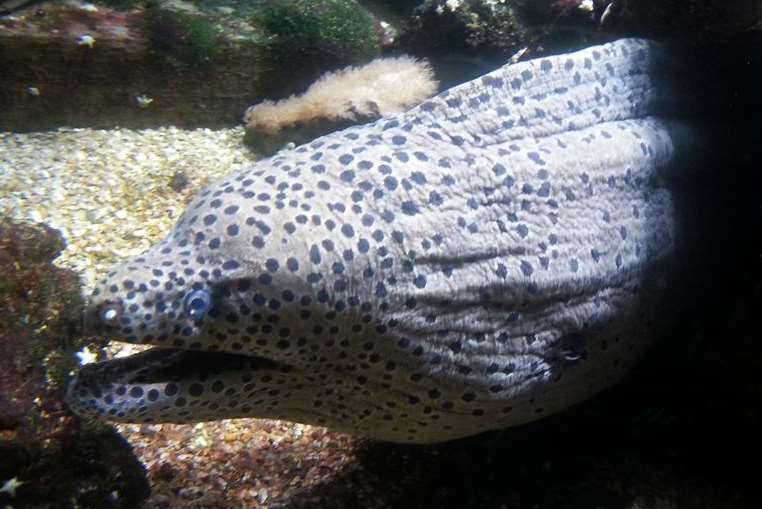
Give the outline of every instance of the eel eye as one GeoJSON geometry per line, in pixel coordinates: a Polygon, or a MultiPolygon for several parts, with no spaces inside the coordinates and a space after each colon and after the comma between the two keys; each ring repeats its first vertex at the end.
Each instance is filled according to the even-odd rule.
{"type": "Polygon", "coordinates": [[[184,307],[185,311],[190,318],[197,320],[202,319],[207,313],[211,307],[211,297],[206,290],[194,290],[186,295],[184,302],[184,307]]]}

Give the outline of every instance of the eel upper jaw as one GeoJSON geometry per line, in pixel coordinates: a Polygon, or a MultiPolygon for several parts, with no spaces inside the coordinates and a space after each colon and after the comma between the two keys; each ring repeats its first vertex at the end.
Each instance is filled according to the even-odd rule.
{"type": "MultiPolygon", "coordinates": [[[[187,377],[209,375],[251,369],[287,371],[291,369],[289,365],[251,354],[199,350],[159,346],[144,342],[127,341],[131,344],[145,345],[151,348],[141,352],[127,356],[84,365],[80,369],[75,381],[70,384],[70,391],[75,387],[103,387],[109,384],[128,384],[157,383],[180,380],[187,377]]],[[[125,341],[119,335],[118,327],[104,321],[102,317],[104,309],[109,308],[119,309],[119,315],[125,305],[119,300],[107,300],[97,302],[90,301],[81,313],[82,331],[89,337],[107,336],[117,341],[125,341]]]]}

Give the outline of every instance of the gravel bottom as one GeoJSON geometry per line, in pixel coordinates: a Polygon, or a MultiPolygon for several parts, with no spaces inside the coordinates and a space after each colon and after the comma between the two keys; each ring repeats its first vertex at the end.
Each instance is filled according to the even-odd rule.
{"type": "MultiPolygon", "coordinates": [[[[195,192],[210,182],[255,160],[253,156],[242,144],[243,128],[222,130],[161,128],[150,130],[107,130],[69,129],[40,133],[0,133],[0,213],[17,220],[46,223],[62,232],[68,246],[56,260],[56,264],[82,274],[84,290],[88,294],[97,278],[119,259],[142,252],[168,232],[195,192]],[[178,192],[170,184],[180,171],[187,179],[187,185],[178,192]]],[[[326,481],[344,469],[353,457],[354,441],[347,436],[316,427],[277,421],[247,419],[185,425],[117,425],[146,467],[154,489],[146,508],[190,507],[278,507],[288,503],[290,495],[326,481]]],[[[106,353],[106,357],[127,355],[142,348],[134,345],[113,344],[106,353]]]]}
{"type": "Polygon", "coordinates": [[[171,127],[148,130],[111,130],[67,129],[38,133],[0,133],[0,212],[15,219],[43,222],[61,231],[68,246],[55,263],[77,271],[82,275],[86,290],[93,286],[96,276],[104,272],[118,259],[138,254],[160,239],[172,226],[194,193],[209,182],[252,162],[255,158],[242,145],[243,128],[211,131],[203,129],[185,131],[171,127]],[[187,176],[187,184],[182,191],[174,191],[170,184],[177,173],[187,176]]]}

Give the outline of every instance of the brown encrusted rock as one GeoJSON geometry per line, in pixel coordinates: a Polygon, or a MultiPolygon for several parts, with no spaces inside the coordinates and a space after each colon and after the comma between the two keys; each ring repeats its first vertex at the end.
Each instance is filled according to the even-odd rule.
{"type": "MultiPolygon", "coordinates": [[[[48,358],[71,337],[76,327],[81,301],[78,276],[72,272],[53,267],[51,262],[65,246],[59,233],[44,225],[37,227],[2,221],[0,227],[0,345],[3,354],[0,358],[0,422],[5,426],[22,423],[29,400],[33,400],[50,388],[58,388],[62,382],[61,378],[46,372],[48,358]]],[[[47,407],[45,411],[55,411],[47,407]]]]}
{"type": "Polygon", "coordinates": [[[0,485],[6,488],[0,495],[0,506],[35,508],[39,507],[126,508],[136,507],[149,491],[143,468],[133,455],[130,447],[112,428],[101,425],[91,428],[69,413],[63,402],[67,374],[75,363],[70,348],[82,346],[77,338],[81,301],[79,277],[71,271],[54,267],[51,262],[65,246],[59,232],[44,225],[24,225],[0,218],[0,360],[0,485]]]}

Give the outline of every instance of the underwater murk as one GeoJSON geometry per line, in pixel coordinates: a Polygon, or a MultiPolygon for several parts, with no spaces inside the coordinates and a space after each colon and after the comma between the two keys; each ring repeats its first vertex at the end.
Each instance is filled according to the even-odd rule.
{"type": "Polygon", "coordinates": [[[759,490],[762,350],[762,227],[760,102],[762,51],[762,3],[750,0],[363,0],[0,0],[0,506],[11,508],[622,508],[762,508],[759,490]]]}

